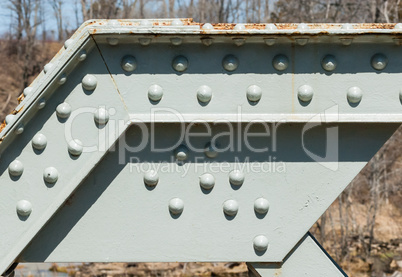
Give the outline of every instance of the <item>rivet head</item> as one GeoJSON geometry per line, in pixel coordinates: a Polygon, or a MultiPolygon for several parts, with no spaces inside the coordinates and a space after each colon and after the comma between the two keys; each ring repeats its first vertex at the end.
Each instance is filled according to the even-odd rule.
{"type": "Polygon", "coordinates": [[[267,199],[261,197],[261,198],[256,199],[254,203],[254,208],[257,213],[262,214],[266,214],[268,212],[269,208],[269,203],[267,199]]]}
{"type": "Polygon", "coordinates": [[[184,72],[188,67],[189,63],[186,57],[182,56],[178,56],[174,58],[172,64],[173,69],[178,72],[184,72]]]}
{"type": "Polygon", "coordinates": [[[127,55],[122,58],[121,65],[122,69],[127,72],[131,72],[135,70],[137,67],[137,63],[136,58],[130,55],[127,55]]]}
{"type": "Polygon", "coordinates": [[[108,38],[106,39],[109,44],[109,45],[114,46],[118,45],[119,41],[119,39],[117,38],[108,38]]]}
{"type": "Polygon", "coordinates": [[[239,207],[238,202],[235,200],[228,200],[223,203],[223,210],[226,215],[230,216],[234,216],[238,213],[239,207]]]}
{"type": "Polygon", "coordinates": [[[311,86],[307,85],[303,85],[298,88],[298,97],[301,101],[306,102],[308,102],[312,100],[313,94],[313,88],[311,86]]]}
{"type": "Polygon", "coordinates": [[[152,39],[150,38],[139,38],[139,43],[143,46],[147,46],[151,43],[152,39]]]}
{"type": "Polygon", "coordinates": [[[74,41],[73,39],[67,39],[64,44],[64,48],[66,49],[70,47],[74,41]]]}
{"type": "Polygon", "coordinates": [[[210,46],[213,42],[213,38],[207,37],[203,37],[202,39],[201,37],[201,42],[206,46],[210,46]]]}
{"type": "Polygon", "coordinates": [[[183,161],[187,159],[188,157],[188,148],[184,145],[180,145],[175,151],[175,156],[178,161],[183,161]]]}
{"type": "Polygon", "coordinates": [[[385,55],[378,53],[374,55],[373,56],[371,59],[371,64],[373,68],[380,71],[381,70],[385,69],[388,63],[388,59],[385,55]]]}
{"type": "Polygon", "coordinates": [[[244,45],[246,41],[246,39],[244,38],[233,38],[232,40],[234,41],[235,45],[240,46],[244,45]]]}
{"type": "Polygon", "coordinates": [[[34,148],[38,150],[43,150],[47,145],[47,139],[45,135],[40,133],[39,133],[35,135],[32,140],[32,144],[33,148],[34,148]]]}
{"type": "Polygon", "coordinates": [[[215,180],[214,176],[208,173],[205,173],[199,177],[199,181],[200,185],[203,189],[209,190],[213,188],[215,184],[215,180]]]}
{"type": "Polygon", "coordinates": [[[15,161],[11,162],[8,168],[9,174],[12,176],[17,177],[23,174],[24,168],[23,163],[18,160],[13,160],[15,161]]]}
{"type": "Polygon", "coordinates": [[[33,91],[33,88],[32,87],[28,87],[24,89],[23,92],[24,97],[28,97],[33,91]]]}
{"type": "Polygon", "coordinates": [[[269,243],[267,237],[263,235],[259,235],[254,238],[253,243],[254,249],[258,251],[266,251],[269,245],[269,243]]]}
{"type": "Polygon", "coordinates": [[[265,43],[269,46],[271,46],[275,44],[276,42],[276,38],[264,38],[265,43]]]}
{"type": "Polygon", "coordinates": [[[212,96],[212,91],[210,87],[206,85],[203,85],[199,87],[197,91],[197,97],[199,101],[203,103],[207,103],[211,100],[212,96]]]}
{"type": "Polygon", "coordinates": [[[402,101],[402,88],[400,88],[399,92],[399,96],[401,103],[402,101]]]}
{"type": "Polygon", "coordinates": [[[243,172],[239,170],[234,170],[229,173],[229,180],[231,184],[237,186],[241,186],[243,183],[245,179],[245,176],[243,172]]]}
{"type": "Polygon", "coordinates": [[[32,205],[29,201],[25,200],[22,200],[18,201],[16,206],[16,210],[18,214],[19,215],[25,217],[30,215],[32,211],[32,205]]]}
{"type": "Polygon", "coordinates": [[[283,71],[287,69],[289,64],[289,60],[288,57],[282,54],[281,54],[274,56],[272,63],[274,68],[279,71],[283,71]]]}
{"type": "Polygon", "coordinates": [[[105,108],[102,107],[98,109],[94,112],[94,119],[96,123],[103,125],[107,123],[109,119],[109,114],[105,108]]]}
{"type": "Polygon", "coordinates": [[[17,128],[14,130],[15,134],[19,135],[19,134],[23,133],[24,129],[24,125],[23,124],[19,124],[17,128]]]}
{"type": "Polygon", "coordinates": [[[72,139],[68,144],[68,150],[71,155],[76,156],[80,156],[83,151],[83,144],[80,140],[76,139],[72,139]]]}
{"type": "Polygon", "coordinates": [[[234,26],[234,30],[239,30],[237,31],[241,30],[245,30],[246,28],[247,27],[243,24],[237,24],[234,26]]]}
{"type": "Polygon", "coordinates": [[[86,59],[87,55],[86,50],[81,50],[78,56],[78,60],[80,61],[84,61],[86,59]]]}
{"type": "Polygon", "coordinates": [[[45,74],[51,70],[53,66],[53,64],[51,63],[49,63],[45,65],[44,68],[44,72],[45,74]]]}
{"type": "Polygon", "coordinates": [[[161,86],[154,84],[155,85],[151,85],[148,90],[148,98],[153,101],[160,101],[162,99],[163,95],[163,90],[161,86]]]}
{"type": "Polygon", "coordinates": [[[182,44],[183,40],[184,39],[177,37],[173,37],[175,38],[171,38],[170,40],[173,45],[177,46],[182,44]]]}
{"type": "Polygon", "coordinates": [[[72,109],[70,105],[68,103],[64,102],[64,103],[59,104],[56,109],[57,116],[64,119],[69,117],[72,111],[72,109]]]}
{"type": "Polygon", "coordinates": [[[40,109],[44,108],[46,105],[46,99],[42,98],[38,101],[37,106],[37,108],[40,109]]]}
{"type": "Polygon", "coordinates": [[[95,76],[90,74],[87,74],[82,80],[82,85],[84,89],[89,90],[94,90],[96,88],[97,84],[97,80],[95,76]]]}
{"type": "Polygon", "coordinates": [[[204,152],[205,150],[205,154],[207,157],[212,159],[217,157],[218,153],[217,149],[215,145],[212,145],[212,143],[208,142],[205,147],[204,152]]]}
{"type": "Polygon", "coordinates": [[[214,29],[213,25],[209,23],[205,23],[202,27],[203,30],[213,30],[214,29]]]}
{"type": "Polygon", "coordinates": [[[301,46],[303,46],[307,44],[309,40],[309,38],[297,38],[295,39],[297,44],[301,46]]]}
{"type": "Polygon", "coordinates": [[[169,210],[172,214],[177,215],[181,214],[183,212],[184,206],[184,201],[179,198],[174,198],[169,201],[169,210]]]}
{"type": "Polygon", "coordinates": [[[67,80],[67,77],[65,73],[63,73],[59,78],[58,83],[59,85],[63,85],[67,80]]]}
{"type": "Polygon", "coordinates": [[[58,172],[56,168],[52,167],[49,167],[45,169],[43,173],[43,177],[45,182],[53,184],[57,182],[58,178],[58,172]]]}
{"type": "Polygon", "coordinates": [[[402,23],[397,23],[394,28],[395,29],[402,29],[402,23]]]}
{"type": "Polygon", "coordinates": [[[297,27],[297,30],[302,31],[308,30],[311,28],[307,25],[309,24],[304,23],[300,23],[297,27]]]}
{"type": "Polygon", "coordinates": [[[255,85],[250,85],[247,89],[246,95],[247,93],[247,99],[251,102],[257,102],[261,99],[262,95],[262,90],[259,86],[255,85]]]}
{"type": "Polygon", "coordinates": [[[6,116],[5,120],[6,124],[10,124],[13,120],[14,122],[15,116],[14,114],[10,114],[6,116]]]}
{"type": "Polygon", "coordinates": [[[237,58],[235,56],[231,55],[226,55],[228,56],[225,56],[222,62],[222,65],[224,69],[230,72],[235,71],[238,67],[239,66],[239,62],[237,58]]]}
{"type": "Polygon", "coordinates": [[[175,19],[171,22],[171,26],[182,26],[185,24],[179,19],[175,19]]]}
{"type": "Polygon", "coordinates": [[[154,170],[150,170],[146,172],[145,171],[144,178],[144,183],[148,186],[152,186],[150,187],[156,186],[159,180],[159,176],[158,173],[154,170]]]}
{"type": "Polygon", "coordinates": [[[153,25],[153,23],[148,20],[141,20],[139,25],[143,27],[152,27],[153,25]]]}
{"type": "Polygon", "coordinates": [[[352,24],[348,23],[342,25],[342,29],[347,30],[353,30],[354,28],[352,24]]]}
{"type": "Polygon", "coordinates": [[[277,26],[275,24],[269,23],[270,24],[266,24],[265,29],[268,30],[273,31],[277,30],[277,26]]]}
{"type": "Polygon", "coordinates": [[[351,87],[350,89],[349,87],[347,94],[347,98],[350,103],[355,104],[359,103],[362,99],[363,94],[362,90],[358,87],[351,87]]]}
{"type": "Polygon", "coordinates": [[[334,56],[332,55],[327,55],[322,59],[321,64],[323,69],[327,71],[333,71],[335,70],[337,66],[337,62],[334,56]]]}

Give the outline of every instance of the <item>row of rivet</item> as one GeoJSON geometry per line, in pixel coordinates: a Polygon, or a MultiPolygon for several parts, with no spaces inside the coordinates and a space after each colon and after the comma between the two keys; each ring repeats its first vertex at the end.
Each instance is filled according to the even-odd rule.
{"type": "MultiPolygon", "coordinates": [[[[388,58],[382,54],[378,53],[373,55],[371,59],[371,65],[374,69],[379,71],[384,70],[388,63],[388,58]]],[[[272,66],[278,71],[283,71],[287,69],[289,65],[289,60],[287,56],[282,54],[278,54],[273,58],[272,62],[272,66]]],[[[233,55],[228,55],[223,58],[222,63],[223,68],[227,71],[232,72],[236,70],[239,66],[239,62],[238,58],[233,55]]],[[[181,55],[175,57],[172,62],[172,67],[175,71],[179,72],[183,72],[187,70],[189,63],[187,58],[181,55]]],[[[121,61],[121,68],[127,72],[133,72],[137,67],[137,62],[134,56],[128,55],[123,57],[121,61]]],[[[324,70],[330,72],[334,71],[337,67],[337,62],[336,58],[332,55],[326,55],[321,61],[321,65],[324,70]]]]}
{"type": "MultiPolygon", "coordinates": [[[[199,183],[202,188],[206,190],[211,190],[215,185],[215,179],[213,175],[208,173],[205,173],[199,177],[199,183]]],[[[244,183],[245,177],[244,173],[242,171],[238,170],[234,170],[229,173],[229,180],[230,184],[236,186],[240,186],[244,183]]],[[[144,182],[147,186],[154,187],[158,184],[159,180],[159,176],[157,172],[154,170],[150,170],[144,173],[144,182]]]]}
{"type": "MultiPolygon", "coordinates": [[[[225,201],[222,206],[224,214],[228,216],[232,217],[236,216],[239,210],[239,205],[237,201],[232,199],[225,201]]],[[[260,197],[254,201],[254,208],[255,212],[261,215],[264,215],[268,213],[269,209],[269,202],[266,198],[260,197]]],[[[174,215],[179,215],[183,212],[184,208],[184,202],[182,199],[178,198],[174,198],[169,201],[169,211],[174,215]]]]}

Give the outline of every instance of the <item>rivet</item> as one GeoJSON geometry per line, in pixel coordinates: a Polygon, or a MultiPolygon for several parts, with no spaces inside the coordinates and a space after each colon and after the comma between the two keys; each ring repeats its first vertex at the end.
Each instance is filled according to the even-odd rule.
{"type": "Polygon", "coordinates": [[[45,182],[53,184],[57,182],[58,178],[58,172],[56,168],[52,167],[49,167],[45,169],[43,173],[43,177],[45,182]]]}
{"type": "Polygon", "coordinates": [[[25,217],[30,215],[32,211],[32,205],[29,201],[25,200],[22,200],[18,201],[16,206],[16,210],[18,214],[19,215],[25,217]]]}
{"type": "Polygon", "coordinates": [[[171,26],[182,26],[185,24],[179,19],[175,19],[171,22],[171,26]]]}
{"type": "Polygon", "coordinates": [[[72,109],[70,105],[68,103],[64,102],[60,104],[59,104],[56,109],[57,116],[64,119],[69,117],[72,111],[72,109]]]}
{"type": "Polygon", "coordinates": [[[274,68],[279,71],[283,71],[286,70],[289,64],[289,60],[288,57],[282,54],[277,54],[273,59],[272,63],[274,68]]]}
{"type": "Polygon", "coordinates": [[[47,145],[47,139],[45,135],[40,133],[39,133],[35,135],[32,140],[32,144],[33,148],[37,149],[38,150],[43,150],[47,145]]]}
{"type": "Polygon", "coordinates": [[[297,30],[302,31],[308,30],[311,28],[305,23],[300,23],[299,25],[298,23],[297,30]]]}
{"type": "Polygon", "coordinates": [[[223,210],[226,215],[230,216],[234,216],[238,213],[239,207],[238,202],[234,200],[228,200],[223,203],[223,210]]]}
{"type": "Polygon", "coordinates": [[[23,124],[19,124],[17,128],[14,130],[15,134],[19,135],[19,134],[23,133],[24,129],[24,125],[23,124]]]}
{"type": "Polygon", "coordinates": [[[119,21],[117,20],[108,20],[107,24],[111,26],[116,27],[120,25],[119,21]]]}
{"type": "Polygon", "coordinates": [[[399,92],[399,96],[401,103],[402,101],[402,88],[400,88],[399,92]]]}
{"type": "Polygon", "coordinates": [[[118,45],[119,41],[119,39],[117,38],[108,38],[106,39],[109,44],[109,45],[114,46],[118,45]]]}
{"type": "Polygon", "coordinates": [[[74,41],[73,39],[67,39],[64,44],[64,48],[66,49],[70,47],[68,46],[71,46],[74,41]]]}
{"type": "Polygon", "coordinates": [[[140,22],[140,26],[145,27],[152,27],[153,25],[153,23],[148,20],[141,20],[140,22]]]}
{"type": "Polygon", "coordinates": [[[303,46],[307,44],[309,40],[309,38],[296,38],[295,40],[298,45],[303,46]]]}
{"type": "Polygon", "coordinates": [[[89,90],[94,90],[96,88],[97,84],[97,80],[95,76],[90,74],[86,74],[82,80],[82,85],[84,89],[89,90]]]}
{"type": "Polygon", "coordinates": [[[184,201],[179,198],[174,198],[169,201],[169,210],[172,214],[177,215],[181,214],[183,212],[184,206],[184,201]]]}
{"type": "Polygon", "coordinates": [[[18,160],[13,160],[15,161],[11,162],[8,168],[9,173],[12,177],[13,176],[17,177],[23,174],[24,168],[23,163],[18,160]]]}
{"type": "Polygon", "coordinates": [[[95,122],[101,125],[103,125],[107,123],[109,119],[109,114],[107,110],[104,108],[102,107],[98,109],[94,112],[94,118],[95,122]]]}
{"type": "Polygon", "coordinates": [[[277,26],[275,24],[269,23],[270,24],[266,24],[265,29],[268,30],[273,31],[277,30],[277,26]]]}
{"type": "Polygon", "coordinates": [[[152,39],[150,38],[139,38],[139,43],[143,46],[148,46],[150,44],[152,39]]]}
{"type": "Polygon", "coordinates": [[[217,157],[218,153],[217,148],[216,150],[216,146],[212,145],[209,141],[206,145],[204,150],[205,154],[207,157],[212,159],[217,157]]]}
{"type": "Polygon", "coordinates": [[[246,95],[247,93],[247,99],[251,102],[257,102],[261,99],[262,95],[262,91],[260,87],[256,85],[250,85],[247,89],[246,95]]]}
{"type": "Polygon", "coordinates": [[[137,63],[136,58],[130,55],[127,55],[123,57],[121,61],[121,66],[123,70],[127,72],[131,72],[135,70],[137,67],[137,63]]]}
{"type": "Polygon", "coordinates": [[[211,100],[212,96],[212,91],[210,87],[206,85],[203,85],[199,87],[197,91],[197,97],[199,101],[203,103],[207,103],[211,100]]]}
{"type": "Polygon", "coordinates": [[[342,29],[347,30],[353,30],[354,28],[354,26],[352,24],[348,23],[342,25],[342,29]]]}
{"type": "Polygon", "coordinates": [[[51,63],[49,63],[45,65],[44,68],[44,72],[45,74],[51,70],[53,66],[53,64],[51,63]]]}
{"type": "Polygon", "coordinates": [[[271,46],[273,46],[276,42],[277,39],[275,38],[264,38],[264,40],[266,44],[266,45],[271,46]]]}
{"type": "Polygon", "coordinates": [[[28,87],[24,89],[23,92],[24,97],[28,97],[32,92],[33,91],[33,87],[28,87]]]}
{"type": "Polygon", "coordinates": [[[322,59],[321,64],[323,69],[327,71],[333,71],[335,70],[337,66],[337,62],[334,56],[332,55],[327,55],[322,59]]]}
{"type": "Polygon", "coordinates": [[[266,214],[268,212],[269,208],[269,203],[267,199],[261,197],[261,198],[256,199],[254,203],[254,208],[257,213],[262,214],[266,214]]]}
{"type": "Polygon", "coordinates": [[[205,23],[202,27],[203,30],[213,30],[214,29],[213,25],[209,23],[205,23]]]}
{"type": "Polygon", "coordinates": [[[247,27],[243,24],[237,24],[234,26],[234,30],[240,31],[241,30],[245,30],[246,28],[247,27]]]}
{"type": "Polygon", "coordinates": [[[67,77],[65,73],[63,73],[60,77],[58,81],[59,86],[60,85],[62,85],[67,81],[67,77]]]}
{"type": "Polygon", "coordinates": [[[231,72],[237,69],[239,65],[239,61],[238,60],[235,56],[231,55],[226,55],[228,56],[225,56],[222,62],[224,69],[231,72]]]}
{"type": "Polygon", "coordinates": [[[145,171],[144,178],[144,183],[148,186],[156,186],[159,180],[159,178],[158,173],[154,170],[150,170],[146,172],[145,171]]]}
{"type": "Polygon", "coordinates": [[[80,156],[83,150],[83,144],[80,140],[76,139],[72,139],[68,144],[68,150],[70,154],[74,156],[80,156]]]}
{"type": "Polygon", "coordinates": [[[6,124],[10,124],[13,120],[14,122],[15,116],[14,114],[10,114],[6,116],[5,119],[6,124]]]}
{"type": "Polygon", "coordinates": [[[213,38],[207,37],[203,37],[205,38],[201,38],[201,42],[206,46],[210,46],[213,42],[213,38]]]}
{"type": "Polygon", "coordinates": [[[160,101],[162,99],[163,95],[163,90],[161,86],[154,84],[155,85],[151,85],[148,90],[148,98],[153,101],[160,101]]]}
{"type": "Polygon", "coordinates": [[[402,23],[397,23],[394,27],[394,29],[402,29],[402,23]]]}
{"type": "Polygon", "coordinates": [[[236,46],[241,46],[245,44],[246,39],[244,38],[234,38],[231,40],[233,40],[236,46]]]}
{"type": "Polygon", "coordinates": [[[188,62],[187,58],[183,56],[178,56],[174,58],[172,62],[172,66],[174,70],[180,72],[184,72],[187,68],[189,63],[188,62]]]}
{"type": "Polygon", "coordinates": [[[215,180],[214,176],[208,173],[205,173],[199,177],[199,181],[200,185],[203,189],[209,190],[213,188],[215,184],[215,180]]]}
{"type": "Polygon", "coordinates": [[[176,46],[181,45],[183,41],[182,38],[176,37],[172,38],[170,40],[172,44],[176,46]]]}
{"type": "Polygon", "coordinates": [[[188,157],[188,148],[184,145],[180,145],[175,151],[175,156],[178,161],[183,161],[187,159],[188,157]]]}
{"type": "Polygon", "coordinates": [[[269,243],[267,237],[263,235],[259,235],[255,237],[253,241],[253,245],[255,249],[255,250],[260,251],[264,251],[268,249],[269,243]]]}
{"type": "Polygon", "coordinates": [[[378,53],[374,55],[373,56],[371,59],[371,64],[373,68],[380,71],[381,70],[385,69],[388,63],[388,59],[385,55],[378,53]]]}
{"type": "Polygon", "coordinates": [[[45,98],[41,98],[38,102],[37,104],[37,108],[40,109],[44,108],[46,104],[46,100],[45,98]]]}
{"type": "Polygon", "coordinates": [[[348,46],[352,44],[353,40],[353,38],[340,38],[341,43],[346,46],[348,46]]]}
{"type": "Polygon", "coordinates": [[[234,170],[229,173],[229,180],[231,184],[237,186],[241,186],[243,183],[245,179],[245,176],[243,172],[239,170],[234,170]]]}
{"type": "Polygon", "coordinates": [[[356,104],[360,102],[362,98],[363,94],[362,90],[358,87],[352,87],[348,89],[347,96],[348,101],[353,104],[356,104]]]}
{"type": "Polygon", "coordinates": [[[79,54],[78,59],[80,61],[84,61],[86,59],[87,55],[86,50],[81,50],[79,54]]]}
{"type": "Polygon", "coordinates": [[[298,88],[298,97],[301,101],[306,102],[308,102],[312,100],[313,94],[313,88],[311,86],[307,85],[303,85],[298,88]]]}

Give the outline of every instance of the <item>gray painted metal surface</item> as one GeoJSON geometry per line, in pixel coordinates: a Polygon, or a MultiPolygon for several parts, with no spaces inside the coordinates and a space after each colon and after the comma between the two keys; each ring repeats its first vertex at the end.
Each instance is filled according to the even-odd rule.
{"type": "Polygon", "coordinates": [[[138,261],[240,261],[282,264],[284,272],[292,272],[306,251],[321,259],[312,240],[305,235],[313,224],[397,128],[401,120],[401,26],[389,24],[379,29],[369,25],[264,25],[201,25],[178,19],[172,20],[117,20],[87,22],[66,42],[65,46],[24,93],[25,98],[16,109],[16,113],[6,118],[7,124],[1,133],[0,222],[4,222],[0,238],[0,271],[4,272],[13,262],[138,261]]]}

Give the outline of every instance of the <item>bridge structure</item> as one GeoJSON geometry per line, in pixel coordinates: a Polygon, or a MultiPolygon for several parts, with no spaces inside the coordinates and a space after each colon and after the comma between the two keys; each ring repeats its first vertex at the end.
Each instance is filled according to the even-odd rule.
{"type": "Polygon", "coordinates": [[[20,104],[2,125],[0,151],[0,272],[10,277],[19,262],[198,262],[247,261],[252,276],[346,276],[308,231],[311,227],[393,133],[402,121],[402,24],[198,24],[189,19],[162,20],[95,20],[84,23],[23,93],[20,104]]]}

